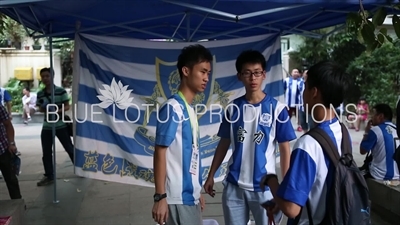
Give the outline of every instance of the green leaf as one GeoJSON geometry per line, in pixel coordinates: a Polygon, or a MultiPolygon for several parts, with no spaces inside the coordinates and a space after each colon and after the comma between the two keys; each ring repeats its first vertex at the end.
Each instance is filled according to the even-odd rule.
{"type": "Polygon", "coordinates": [[[388,41],[388,42],[393,43],[393,38],[389,35],[385,35],[385,36],[388,41]]]}
{"type": "Polygon", "coordinates": [[[373,24],[376,26],[378,26],[382,25],[387,15],[386,9],[382,7],[377,10],[377,11],[374,15],[372,19],[373,24]]]}
{"type": "Polygon", "coordinates": [[[381,33],[380,32],[377,36],[377,38],[380,44],[383,44],[385,40],[385,36],[381,33]]]}
{"type": "Polygon", "coordinates": [[[392,19],[392,23],[396,34],[399,39],[400,37],[400,18],[395,14],[394,14],[392,19]]]}
{"type": "Polygon", "coordinates": [[[360,14],[358,13],[350,12],[352,13],[348,13],[346,21],[346,23],[350,23],[356,25],[356,26],[360,26],[362,22],[362,18],[360,14]]]}
{"type": "Polygon", "coordinates": [[[369,45],[374,43],[376,39],[374,31],[374,29],[370,28],[372,27],[368,25],[364,25],[361,30],[362,37],[366,44],[369,45]]]}
{"type": "Polygon", "coordinates": [[[398,3],[394,5],[393,8],[398,9],[396,10],[400,10],[400,3],[398,3]]]}
{"type": "Polygon", "coordinates": [[[387,35],[387,28],[382,28],[378,31],[384,35],[387,35]]]}

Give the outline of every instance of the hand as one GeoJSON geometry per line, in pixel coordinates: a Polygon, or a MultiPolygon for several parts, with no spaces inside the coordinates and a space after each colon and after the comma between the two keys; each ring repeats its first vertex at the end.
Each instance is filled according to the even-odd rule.
{"type": "Polygon", "coordinates": [[[13,155],[17,152],[17,149],[15,145],[9,145],[9,148],[8,149],[12,156],[13,155]]]}
{"type": "Polygon", "coordinates": [[[372,124],[372,120],[369,120],[365,128],[365,133],[367,133],[371,130],[372,124]]]}
{"type": "Polygon", "coordinates": [[[206,181],[204,185],[205,192],[211,196],[212,197],[216,196],[215,195],[215,190],[213,189],[214,183],[214,178],[210,176],[209,176],[206,181]]]}
{"type": "Polygon", "coordinates": [[[267,212],[267,215],[273,215],[279,212],[279,208],[273,199],[266,202],[267,203],[262,204],[263,208],[265,208],[267,212]]]}
{"type": "Polygon", "coordinates": [[[168,206],[165,198],[157,202],[155,202],[152,209],[152,216],[155,221],[156,222],[161,225],[162,225],[167,222],[168,216],[168,206]]]}
{"type": "Polygon", "coordinates": [[[202,213],[205,207],[205,200],[202,194],[200,197],[200,201],[199,199],[200,203],[202,213]]]}

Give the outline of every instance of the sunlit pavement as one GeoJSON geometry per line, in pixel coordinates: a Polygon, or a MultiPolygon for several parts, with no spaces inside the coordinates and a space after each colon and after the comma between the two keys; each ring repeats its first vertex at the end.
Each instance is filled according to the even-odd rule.
{"type": "MultiPolygon", "coordinates": [[[[57,154],[57,199],[60,203],[53,203],[54,197],[54,186],[40,187],[36,186],[37,181],[42,177],[43,171],[40,138],[41,124],[31,124],[27,126],[22,124],[15,124],[17,148],[21,151],[22,166],[19,180],[23,197],[28,205],[23,224],[54,225],[69,224],[80,224],[84,225],[93,224],[110,224],[155,225],[151,217],[152,197],[155,189],[149,188],[101,181],[78,177],[73,174],[73,167],[68,157],[57,140],[56,150],[57,154]]],[[[220,225],[224,224],[222,215],[221,198],[222,184],[218,183],[215,188],[217,192],[215,198],[206,196],[207,205],[203,217],[216,219],[220,225]]],[[[359,154],[359,144],[362,138],[363,132],[350,131],[353,143],[354,158],[360,166],[365,158],[359,154]]],[[[8,192],[5,185],[4,180],[0,179],[0,199],[9,199],[8,192]]],[[[374,218],[374,224],[389,225],[378,218],[374,218]]],[[[298,136],[303,134],[296,132],[298,136]]]]}

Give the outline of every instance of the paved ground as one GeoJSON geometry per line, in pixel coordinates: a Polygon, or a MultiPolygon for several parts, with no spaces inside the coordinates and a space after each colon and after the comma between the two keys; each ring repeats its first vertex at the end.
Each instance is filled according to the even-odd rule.
{"type": "MultiPolygon", "coordinates": [[[[57,174],[58,174],[56,186],[58,203],[53,203],[54,197],[54,186],[42,187],[37,187],[36,182],[42,177],[43,169],[41,159],[41,155],[40,132],[41,128],[40,124],[31,124],[27,126],[20,124],[15,124],[16,136],[16,141],[19,149],[22,153],[22,173],[19,178],[22,194],[27,204],[27,209],[23,224],[42,225],[73,225],[106,224],[125,225],[129,224],[136,225],[155,225],[151,217],[152,197],[155,189],[123,184],[113,183],[77,177],[73,173],[73,168],[66,154],[63,150],[60,143],[57,140],[57,174]]],[[[222,225],[223,225],[221,202],[221,195],[222,185],[218,184],[216,188],[217,192],[216,198],[206,197],[207,204],[203,217],[216,219],[222,225]]],[[[351,132],[353,143],[355,160],[359,163],[363,162],[363,157],[357,153],[362,136],[362,132],[355,133],[353,129],[351,132]]],[[[3,180],[0,180],[0,200],[9,199],[8,193],[3,180]]],[[[374,224],[387,225],[378,218],[374,218],[374,224]]],[[[297,135],[301,135],[298,131],[297,135]]]]}

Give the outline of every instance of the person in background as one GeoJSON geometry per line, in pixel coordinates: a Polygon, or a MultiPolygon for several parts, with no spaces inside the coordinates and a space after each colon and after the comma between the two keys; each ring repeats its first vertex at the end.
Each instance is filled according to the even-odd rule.
{"type": "Polygon", "coordinates": [[[11,199],[21,199],[21,196],[19,184],[16,173],[13,169],[12,164],[12,158],[15,154],[17,150],[15,142],[15,135],[14,128],[10,120],[9,114],[6,110],[4,106],[0,105],[0,169],[2,176],[3,176],[11,199]]]}
{"type": "Polygon", "coordinates": [[[368,119],[369,111],[369,107],[367,102],[365,98],[363,97],[361,97],[358,102],[356,111],[357,115],[355,127],[356,132],[357,130],[358,132],[360,128],[361,122],[366,122],[368,119]]]}
{"type": "Polygon", "coordinates": [[[400,143],[397,134],[396,126],[392,122],[393,113],[390,106],[386,104],[378,104],[373,107],[371,120],[365,128],[364,137],[360,145],[360,153],[364,155],[371,151],[372,156],[369,163],[369,168],[366,168],[366,173],[365,177],[371,177],[377,180],[399,180],[399,172],[397,164],[393,158],[396,149],[400,143]]]}
{"type": "Polygon", "coordinates": [[[52,148],[53,146],[53,141],[52,127],[55,126],[56,130],[56,135],[73,163],[74,163],[74,147],[69,132],[68,128],[63,119],[64,111],[68,111],[70,107],[68,94],[64,88],[54,85],[52,81],[51,71],[50,68],[43,68],[40,72],[41,79],[45,87],[37,93],[37,105],[40,111],[44,113],[44,120],[41,135],[41,140],[43,155],[43,164],[45,173],[43,178],[37,183],[37,186],[45,186],[53,183],[53,158],[52,160],[53,152],[52,148]],[[52,83],[54,86],[54,105],[48,106],[51,102],[51,97],[52,83]],[[57,121],[54,113],[59,113],[59,118],[57,121]]]}
{"type": "Polygon", "coordinates": [[[303,81],[300,84],[300,99],[299,104],[300,102],[299,109],[299,117],[302,129],[304,132],[305,133],[309,131],[310,129],[314,127],[314,123],[312,115],[306,111],[310,111],[305,107],[309,107],[308,106],[304,106],[303,101],[303,94],[305,87],[305,83],[307,79],[307,71],[309,70],[305,70],[302,77],[303,81]]]}
{"type": "Polygon", "coordinates": [[[5,88],[1,87],[0,88],[0,92],[1,106],[2,104],[6,108],[9,115],[9,117],[12,121],[12,103],[11,105],[12,98],[8,91],[5,88]]]}
{"type": "Polygon", "coordinates": [[[33,115],[36,111],[36,106],[37,96],[35,93],[31,93],[29,87],[25,87],[23,90],[23,92],[24,96],[22,97],[23,111],[23,116],[24,124],[28,124],[29,121],[31,121],[31,115],[33,115]]]}
{"type": "Polygon", "coordinates": [[[302,131],[297,113],[298,107],[300,103],[301,86],[301,82],[303,82],[303,81],[300,76],[302,76],[301,75],[298,69],[293,69],[292,72],[291,76],[286,78],[284,82],[285,102],[289,108],[289,117],[291,118],[294,114],[296,118],[296,121],[298,125],[297,131],[302,131]]]}

